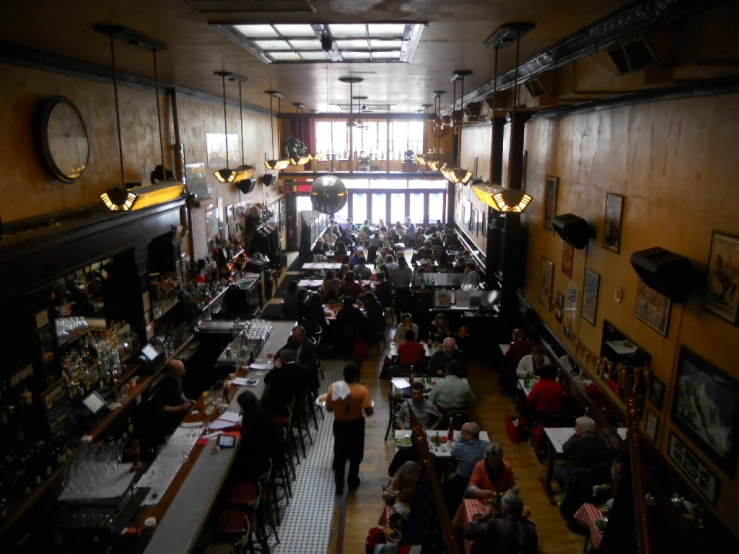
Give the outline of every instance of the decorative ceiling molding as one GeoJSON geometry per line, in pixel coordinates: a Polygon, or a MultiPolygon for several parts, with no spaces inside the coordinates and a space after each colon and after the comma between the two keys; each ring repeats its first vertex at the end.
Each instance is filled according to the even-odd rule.
{"type": "MultiPolygon", "coordinates": [[[[616,42],[641,34],[650,27],[657,24],[716,6],[726,0],[642,0],[629,5],[615,12],[595,23],[578,31],[556,44],[537,53],[519,66],[518,81],[521,83],[542,72],[568,65],[576,61],[593,55],[608,48],[616,42]]],[[[492,93],[494,89],[493,78],[483,85],[465,96],[463,100],[464,104],[481,100],[492,93]]],[[[501,91],[512,87],[514,83],[515,67],[497,78],[497,90],[501,91]]],[[[451,105],[442,110],[442,115],[451,114],[451,105]]]]}
{"type": "MultiPolygon", "coordinates": [[[[0,63],[60,74],[94,81],[107,84],[112,84],[112,69],[67,57],[11,43],[0,41],[0,63]]],[[[160,81],[159,90],[167,94],[174,94],[179,97],[221,106],[223,105],[223,97],[209,93],[160,81]]],[[[153,93],[156,89],[154,79],[128,73],[121,71],[117,71],[118,85],[134,89],[153,93]]],[[[269,115],[270,110],[244,102],[243,110],[265,115],[269,115]]],[[[227,105],[236,108],[240,107],[238,101],[227,99],[227,105]]]]}

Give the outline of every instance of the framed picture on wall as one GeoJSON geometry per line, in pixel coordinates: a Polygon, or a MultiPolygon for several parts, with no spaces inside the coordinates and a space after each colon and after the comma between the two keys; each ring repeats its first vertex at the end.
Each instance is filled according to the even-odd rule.
{"type": "Polygon", "coordinates": [[[620,195],[606,193],[606,199],[604,240],[603,245],[605,248],[620,254],[621,240],[621,231],[623,211],[624,197],[620,195]]]}
{"type": "Polygon", "coordinates": [[[572,278],[573,265],[574,261],[574,247],[566,242],[563,241],[562,259],[561,268],[562,273],[570,279],[572,278]]]}
{"type": "Polygon", "coordinates": [[[552,225],[552,221],[556,214],[556,205],[558,182],[558,177],[551,176],[547,176],[545,183],[544,217],[544,228],[553,233],[554,233],[554,229],[552,225]]]}
{"type": "Polygon", "coordinates": [[[586,268],[582,307],[581,314],[582,318],[589,322],[591,325],[595,325],[600,276],[600,275],[589,268],[586,268]]]}
{"type": "Polygon", "coordinates": [[[656,444],[656,440],[659,426],[659,421],[654,412],[650,410],[647,410],[646,423],[645,428],[645,432],[652,442],[656,444]]]}
{"type": "Polygon", "coordinates": [[[661,380],[654,376],[653,371],[650,375],[649,401],[658,411],[662,410],[665,392],[665,385],[661,380]]]}
{"type": "Polygon", "coordinates": [[[706,289],[704,300],[704,308],[711,313],[736,326],[739,317],[739,258],[739,237],[719,232],[713,231],[708,265],[706,289]]]}
{"type": "Polygon", "coordinates": [[[557,291],[557,295],[556,306],[561,309],[565,308],[564,307],[564,295],[561,291],[557,291]]]}
{"type": "Polygon", "coordinates": [[[734,475],[737,453],[737,430],[739,426],[739,383],[715,366],[702,358],[691,350],[682,345],[678,363],[676,388],[672,408],[672,422],[730,477],[734,475]]]}
{"type": "Polygon", "coordinates": [[[671,301],[667,298],[649,287],[639,278],[637,289],[635,309],[635,317],[666,337],[668,331],[671,307],[671,301]]]}
{"type": "Polygon", "coordinates": [[[668,450],[669,456],[699,490],[711,503],[715,505],[718,497],[719,483],[717,479],[674,433],[670,433],[670,437],[668,450]]]}
{"type": "Polygon", "coordinates": [[[571,283],[568,283],[568,288],[566,297],[565,316],[565,321],[564,326],[566,329],[566,336],[577,332],[576,326],[579,295],[579,289],[571,283]]]}
{"type": "Polygon", "coordinates": [[[545,306],[547,310],[551,310],[552,306],[552,293],[553,283],[554,263],[542,256],[541,260],[540,275],[540,302],[545,306]]]}

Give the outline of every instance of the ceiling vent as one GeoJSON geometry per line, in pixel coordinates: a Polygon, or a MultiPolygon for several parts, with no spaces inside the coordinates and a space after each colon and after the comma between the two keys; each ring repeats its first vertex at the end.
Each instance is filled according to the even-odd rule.
{"type": "Polygon", "coordinates": [[[623,42],[607,50],[608,55],[612,61],[618,73],[622,75],[639,71],[654,65],[658,64],[658,60],[652,49],[644,38],[642,37],[630,42],[623,42]]]}
{"type": "Polygon", "coordinates": [[[188,5],[198,12],[206,14],[228,14],[251,13],[280,13],[303,12],[317,12],[311,0],[182,0],[188,5]]]}

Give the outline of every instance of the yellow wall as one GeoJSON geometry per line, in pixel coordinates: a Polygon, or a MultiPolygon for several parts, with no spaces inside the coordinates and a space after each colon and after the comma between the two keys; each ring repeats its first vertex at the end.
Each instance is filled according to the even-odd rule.
{"type": "MultiPolygon", "coordinates": [[[[586,250],[575,251],[572,283],[579,289],[581,302],[586,265],[601,275],[595,327],[579,317],[575,333],[590,351],[599,353],[604,317],[651,354],[653,371],[669,389],[660,417],[658,445],[666,453],[670,430],[692,445],[669,421],[677,360],[681,344],[688,347],[738,380],[739,329],[702,310],[703,286],[683,305],[673,304],[668,333],[665,338],[634,317],[635,295],[638,278],[629,261],[631,253],[657,245],[690,258],[697,267],[704,269],[708,261],[712,229],[739,235],[739,190],[735,179],[739,171],[739,94],[655,103],[551,120],[532,120],[527,124],[525,148],[528,152],[526,190],[535,199],[523,218],[529,237],[525,298],[549,326],[561,335],[561,326],[538,299],[539,269],[542,255],[555,263],[554,291],[566,293],[568,278],[561,272],[562,240],[543,228],[543,204],[545,175],[559,176],[556,214],[575,213],[592,223],[598,234],[586,250]],[[625,196],[621,254],[617,254],[602,247],[606,192],[625,196]],[[621,304],[613,299],[616,286],[624,290],[621,304]]],[[[735,515],[739,507],[739,475],[733,481],[702,455],[702,460],[722,482],[716,513],[739,534],[735,515]]]]}
{"type": "MultiPolygon", "coordinates": [[[[0,218],[7,222],[67,209],[100,203],[99,194],[120,183],[119,160],[113,89],[112,85],[51,73],[0,64],[0,158],[0,218]],[[37,146],[34,119],[37,109],[45,100],[58,95],[65,96],[77,106],[86,125],[90,146],[90,155],[87,170],[78,182],[68,185],[54,179],[47,170],[37,146]]],[[[155,93],[119,87],[120,110],[126,181],[150,184],[150,172],[161,163],[155,93]]],[[[187,163],[206,162],[208,184],[213,187],[214,204],[222,197],[224,207],[239,201],[272,202],[280,196],[275,187],[268,188],[258,184],[250,195],[243,195],[232,185],[218,183],[212,173],[219,168],[207,168],[206,133],[223,133],[223,106],[178,98],[178,108],[181,138],[187,163]]],[[[256,165],[258,176],[264,173],[264,152],[271,152],[269,116],[244,111],[244,146],[246,162],[256,165]]],[[[174,171],[173,153],[174,131],[170,96],[161,94],[166,166],[174,171]]],[[[239,109],[228,107],[228,133],[240,134],[239,109]]],[[[204,228],[204,209],[194,209],[192,218],[202,218],[201,226],[193,222],[194,230],[204,228]]],[[[195,235],[204,244],[194,247],[201,254],[205,248],[204,237],[195,235]]]]}

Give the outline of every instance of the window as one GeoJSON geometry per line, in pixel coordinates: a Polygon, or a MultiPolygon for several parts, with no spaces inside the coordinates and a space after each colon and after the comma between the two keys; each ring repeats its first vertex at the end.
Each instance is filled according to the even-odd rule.
{"type": "Polygon", "coordinates": [[[429,193],[429,208],[428,219],[429,223],[434,223],[438,220],[445,221],[444,210],[444,199],[445,193],[429,193]]]}
{"type": "Polygon", "coordinates": [[[380,218],[387,223],[386,218],[387,218],[386,211],[386,194],[372,194],[372,219],[371,217],[373,223],[379,223],[380,218]]]}
{"type": "Polygon", "coordinates": [[[352,200],[353,204],[352,209],[352,218],[355,223],[359,224],[368,218],[367,207],[368,209],[368,195],[365,193],[352,193],[352,200]]]}
{"type": "Polygon", "coordinates": [[[332,154],[336,154],[337,159],[339,158],[346,159],[348,155],[349,145],[347,126],[345,121],[316,121],[316,146],[317,152],[325,155],[332,154]]]}
{"type": "Polygon", "coordinates": [[[413,223],[417,223],[424,222],[425,211],[424,206],[424,193],[410,193],[408,215],[411,219],[413,223]]]}
{"type": "Polygon", "coordinates": [[[447,180],[430,181],[432,180],[408,180],[408,188],[413,189],[434,189],[447,190],[447,180]]]}
{"type": "Polygon", "coordinates": [[[402,160],[406,151],[410,150],[417,154],[423,151],[424,125],[424,121],[420,120],[406,121],[392,120],[390,130],[390,145],[391,159],[402,160]]]}
{"type": "Polygon", "coordinates": [[[297,196],[296,200],[296,204],[297,212],[300,213],[307,210],[312,212],[313,208],[312,203],[310,196],[297,196]]]}
{"type": "Polygon", "coordinates": [[[335,219],[341,222],[344,222],[349,216],[349,205],[348,200],[347,202],[344,206],[340,211],[335,213],[335,219]]]}
{"type": "Polygon", "coordinates": [[[389,224],[394,224],[399,221],[403,223],[406,216],[406,209],[405,205],[406,195],[405,193],[394,193],[390,195],[391,199],[390,221],[389,224]]]}
{"type": "Polygon", "coordinates": [[[308,63],[318,61],[347,62],[353,60],[360,60],[368,62],[377,61],[383,63],[394,62],[411,63],[425,25],[411,23],[327,24],[323,23],[301,24],[248,24],[210,23],[212,27],[221,32],[240,46],[266,63],[287,62],[308,63]],[[329,30],[334,40],[334,49],[326,55],[322,48],[320,37],[329,30]]]}

